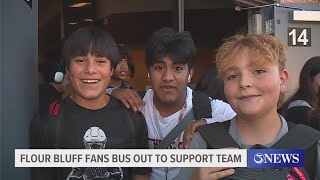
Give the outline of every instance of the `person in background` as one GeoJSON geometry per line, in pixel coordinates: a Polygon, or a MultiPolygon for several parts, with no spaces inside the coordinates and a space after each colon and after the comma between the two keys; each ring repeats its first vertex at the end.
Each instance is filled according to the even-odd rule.
{"type": "Polygon", "coordinates": [[[287,149],[289,142],[294,142],[289,145],[298,149],[304,149],[304,167],[292,169],[288,171],[284,169],[268,168],[257,171],[251,168],[222,168],[216,167],[196,168],[192,169],[188,168],[182,168],[178,178],[180,180],[212,180],[224,178],[229,179],[247,179],[254,171],[259,174],[253,179],[257,179],[267,176],[267,179],[279,179],[279,177],[294,179],[301,177],[301,179],[320,179],[320,132],[303,125],[296,125],[288,121],[277,112],[278,99],[287,91],[288,73],[285,68],[286,58],[286,48],[280,40],[270,35],[264,34],[251,34],[249,35],[236,35],[226,40],[218,50],[216,57],[217,67],[224,81],[224,90],[228,101],[237,114],[231,121],[227,121],[220,123],[215,123],[198,127],[196,132],[190,144],[190,148],[197,149],[217,148],[266,149],[287,149]],[[218,130],[225,135],[218,135],[214,133],[218,130]],[[303,142],[309,145],[302,145],[303,142]]]}
{"type": "MultiPolygon", "coordinates": [[[[128,63],[129,69],[128,73],[129,75],[123,80],[129,87],[130,88],[135,89],[130,85],[130,81],[134,76],[135,72],[135,68],[133,62],[132,63],[132,58],[128,53],[128,60],[129,58],[128,63]]],[[[119,48],[120,50],[119,50],[121,54],[121,52],[121,48],[119,48]]],[[[125,51],[127,51],[126,49],[125,51]]]]}
{"type": "Polygon", "coordinates": [[[135,70],[134,66],[132,62],[132,59],[125,47],[121,45],[118,45],[119,53],[120,57],[116,64],[115,63],[114,72],[108,88],[133,88],[128,84],[128,80],[134,77],[135,70]]]}
{"type": "MultiPolygon", "coordinates": [[[[53,112],[49,116],[41,117],[45,123],[41,128],[38,124],[32,124],[30,132],[30,144],[31,148],[50,149],[148,149],[148,135],[145,119],[141,113],[135,113],[125,108],[122,103],[106,94],[105,90],[109,85],[113,71],[114,64],[119,58],[118,49],[112,36],[99,27],[87,26],[74,31],[65,42],[63,50],[63,59],[66,69],[69,81],[74,91],[70,96],[52,104],[53,112]]],[[[149,179],[151,168],[106,167],[62,167],[60,168],[32,168],[32,179],[36,180],[77,179],[129,180],[136,179],[142,180],[149,179]]]]}
{"type": "MultiPolygon", "coordinates": [[[[53,58],[50,58],[50,61],[45,64],[44,63],[43,75],[45,83],[40,85],[39,86],[39,111],[41,115],[44,115],[48,113],[48,108],[51,103],[55,101],[63,98],[64,94],[67,90],[69,84],[68,80],[64,77],[65,72],[63,66],[57,62],[57,60],[53,58]]],[[[52,56],[55,57],[60,59],[60,58],[56,56],[52,56]]]]}
{"type": "Polygon", "coordinates": [[[300,73],[298,90],[290,97],[288,99],[283,105],[281,109],[283,114],[285,118],[297,124],[301,124],[310,125],[309,116],[312,111],[318,108],[319,101],[318,96],[318,91],[320,84],[320,56],[316,56],[308,60],[304,65],[300,73]]]}
{"type": "Polygon", "coordinates": [[[320,131],[320,88],[319,86],[318,93],[318,105],[317,109],[312,110],[310,114],[309,120],[310,124],[310,126],[320,131]]]}
{"type": "Polygon", "coordinates": [[[217,99],[227,102],[224,92],[224,87],[222,78],[218,75],[217,71],[213,69],[209,69],[202,75],[200,79],[196,85],[194,89],[195,90],[203,92],[207,95],[213,99],[217,99]]]}

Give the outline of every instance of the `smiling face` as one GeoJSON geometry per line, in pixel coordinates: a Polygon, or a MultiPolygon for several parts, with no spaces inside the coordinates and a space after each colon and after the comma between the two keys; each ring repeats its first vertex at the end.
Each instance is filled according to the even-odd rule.
{"type": "Polygon", "coordinates": [[[189,79],[188,81],[189,74],[191,80],[193,73],[193,69],[189,70],[187,64],[175,64],[170,58],[166,56],[159,61],[155,63],[148,68],[150,76],[150,80],[152,88],[154,91],[155,97],[154,95],[155,100],[160,102],[164,104],[170,105],[179,104],[185,100],[186,94],[186,89],[189,79]]]}
{"type": "Polygon", "coordinates": [[[106,96],[105,89],[108,87],[113,71],[111,63],[109,59],[105,57],[98,57],[89,53],[85,56],[80,56],[72,57],[70,63],[68,70],[70,84],[71,84],[74,90],[74,94],[72,96],[75,102],[79,104],[82,104],[86,102],[101,101],[105,100],[106,96]]]}
{"type": "Polygon", "coordinates": [[[287,82],[288,74],[286,70],[279,70],[279,65],[265,60],[263,56],[257,57],[257,60],[250,59],[248,49],[239,50],[239,51],[230,62],[230,64],[226,70],[222,72],[222,74],[224,81],[224,86],[225,94],[231,106],[239,116],[254,117],[263,117],[269,115],[269,113],[277,113],[277,104],[279,99],[280,93],[284,93],[287,89],[287,82]],[[255,61],[264,62],[256,65],[255,61]]]}

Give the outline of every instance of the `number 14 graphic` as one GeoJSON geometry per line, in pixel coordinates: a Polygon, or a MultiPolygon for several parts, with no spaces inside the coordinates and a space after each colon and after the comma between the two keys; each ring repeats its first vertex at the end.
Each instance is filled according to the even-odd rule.
{"type": "Polygon", "coordinates": [[[288,28],[288,45],[291,46],[311,46],[311,28],[288,28]]]}

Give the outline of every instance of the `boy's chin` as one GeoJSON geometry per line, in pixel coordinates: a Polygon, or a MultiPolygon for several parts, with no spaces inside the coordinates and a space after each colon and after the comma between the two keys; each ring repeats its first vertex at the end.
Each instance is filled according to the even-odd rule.
{"type": "Polygon", "coordinates": [[[167,97],[162,97],[159,99],[162,104],[167,104],[169,106],[175,104],[177,102],[177,98],[176,97],[166,96],[167,97]]]}

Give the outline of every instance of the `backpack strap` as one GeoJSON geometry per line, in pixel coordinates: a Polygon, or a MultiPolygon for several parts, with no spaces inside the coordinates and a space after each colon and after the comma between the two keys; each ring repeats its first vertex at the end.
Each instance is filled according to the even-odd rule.
{"type": "Polygon", "coordinates": [[[193,113],[196,121],[202,118],[210,118],[212,117],[212,113],[211,102],[209,97],[203,93],[199,91],[193,91],[193,96],[192,100],[193,106],[193,113]]]}
{"type": "MultiPolygon", "coordinates": [[[[192,100],[193,106],[192,110],[185,115],[184,117],[170,132],[160,143],[158,146],[158,149],[166,149],[181,133],[185,130],[189,123],[193,121],[194,120],[198,120],[202,118],[208,118],[212,117],[211,113],[212,113],[210,100],[208,96],[198,91],[193,91],[193,96],[192,100]]],[[[144,92],[142,92],[138,94],[142,94],[144,92]]],[[[145,95],[143,94],[142,98],[145,95]]]]}
{"type": "Polygon", "coordinates": [[[139,91],[138,94],[141,98],[142,99],[143,99],[146,93],[146,91],[139,91]]]}
{"type": "Polygon", "coordinates": [[[219,149],[219,148],[232,147],[238,147],[239,149],[239,146],[230,135],[228,130],[229,130],[230,125],[230,121],[225,121],[227,122],[218,122],[211,124],[206,125],[197,127],[197,130],[208,144],[208,148],[219,149]]]}
{"type": "Polygon", "coordinates": [[[190,122],[192,122],[194,120],[193,111],[189,111],[184,117],[170,132],[160,143],[157,148],[160,149],[167,149],[174,140],[185,130],[189,123],[190,122]]]}
{"type": "Polygon", "coordinates": [[[289,104],[287,109],[289,109],[293,107],[300,106],[305,106],[310,108],[313,109],[307,101],[303,100],[296,100],[294,101],[289,104]]]}
{"type": "Polygon", "coordinates": [[[308,126],[301,124],[297,124],[296,126],[293,122],[288,122],[288,127],[289,131],[277,142],[270,148],[281,149],[279,148],[286,149],[305,149],[309,148],[315,144],[320,138],[320,132],[308,126]]]}
{"type": "Polygon", "coordinates": [[[57,148],[56,149],[60,148],[62,131],[63,127],[64,119],[64,114],[63,101],[61,100],[57,100],[49,105],[49,109],[48,116],[49,121],[48,125],[49,141],[50,142],[53,144],[53,148],[57,148]]]}
{"type": "Polygon", "coordinates": [[[298,168],[306,175],[307,175],[312,178],[316,176],[317,158],[320,158],[320,157],[317,157],[318,155],[317,151],[319,151],[317,148],[317,143],[319,142],[320,138],[320,132],[308,126],[301,124],[297,124],[297,125],[291,122],[288,122],[288,127],[289,131],[277,142],[270,148],[279,149],[301,149],[305,150],[305,155],[304,159],[305,163],[304,168],[298,168]]]}

